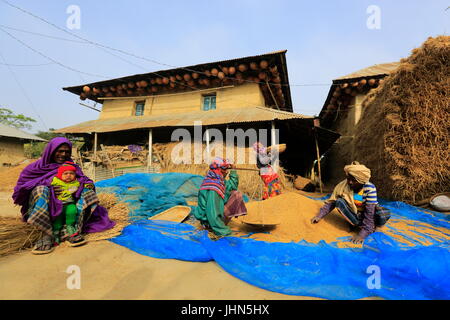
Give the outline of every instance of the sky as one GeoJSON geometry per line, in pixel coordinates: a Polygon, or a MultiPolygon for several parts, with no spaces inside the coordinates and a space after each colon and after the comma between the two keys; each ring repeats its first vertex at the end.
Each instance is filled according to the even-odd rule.
{"type": "Polygon", "coordinates": [[[29,132],[46,131],[50,128],[59,128],[98,118],[99,113],[82,106],[78,97],[61,88],[135,74],[170,69],[167,65],[180,67],[266,53],[286,49],[287,64],[294,112],[307,115],[319,115],[333,79],[375,64],[397,61],[410,55],[412,49],[419,47],[429,36],[448,35],[450,24],[450,0],[318,0],[314,1],[292,0],[213,0],[173,1],[61,0],[0,0],[0,105],[37,120],[29,132]],[[82,41],[73,35],[144,58],[140,59],[96,46],[82,41]],[[74,20],[74,11],[70,11],[71,5],[79,8],[79,20],[74,20]],[[30,15],[8,5],[4,1],[26,10],[30,15]],[[41,34],[58,38],[45,37],[41,34]]]}

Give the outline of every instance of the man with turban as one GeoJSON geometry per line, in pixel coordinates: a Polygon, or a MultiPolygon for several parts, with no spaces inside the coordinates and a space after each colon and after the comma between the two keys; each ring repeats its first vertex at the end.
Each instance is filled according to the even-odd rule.
{"type": "Polygon", "coordinates": [[[347,178],[339,183],[335,188],[330,198],[325,201],[325,205],[321,208],[319,214],[314,217],[310,222],[317,223],[335,208],[352,226],[360,227],[359,233],[352,238],[352,242],[359,244],[363,242],[366,237],[375,231],[375,225],[380,226],[385,224],[390,217],[390,212],[379,206],[377,199],[377,193],[375,185],[370,182],[371,173],[370,169],[356,161],[351,164],[344,167],[347,178]]]}
{"type": "Polygon", "coordinates": [[[209,170],[200,187],[198,195],[198,205],[193,212],[194,217],[200,221],[206,228],[211,228],[215,235],[220,236],[224,236],[232,234],[231,230],[227,225],[231,218],[247,214],[247,211],[241,193],[237,191],[239,180],[238,174],[231,163],[221,158],[215,158],[209,166],[209,170]],[[231,169],[229,179],[226,179],[229,169],[231,169]]]}

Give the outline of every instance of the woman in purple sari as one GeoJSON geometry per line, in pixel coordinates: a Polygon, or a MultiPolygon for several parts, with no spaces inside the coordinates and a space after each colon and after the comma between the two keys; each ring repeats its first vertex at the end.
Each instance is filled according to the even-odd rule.
{"type": "MultiPolygon", "coordinates": [[[[56,198],[61,192],[60,188],[50,185],[60,166],[71,159],[72,144],[67,138],[57,137],[49,141],[40,159],[26,167],[20,175],[12,197],[15,204],[20,205],[23,221],[28,223],[43,231],[43,236],[36,243],[32,252],[36,254],[44,254],[53,251],[55,245],[52,228],[53,222],[62,213],[63,203],[56,198]]],[[[80,186],[74,196],[78,212],[76,226],[77,232],[68,235],[66,228],[63,228],[60,235],[61,239],[67,240],[70,245],[75,246],[85,242],[81,234],[104,231],[113,227],[115,223],[109,219],[107,210],[98,204],[99,201],[95,192],[95,187],[93,181],[86,177],[79,166],[75,164],[76,170],[76,178],[80,182],[80,186]]]]}

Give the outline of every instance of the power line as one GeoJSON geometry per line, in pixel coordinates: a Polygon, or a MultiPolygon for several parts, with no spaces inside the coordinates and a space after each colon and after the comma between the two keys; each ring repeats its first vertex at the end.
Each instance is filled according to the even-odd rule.
{"type": "Polygon", "coordinates": [[[83,44],[87,44],[86,43],[85,41],[81,41],[75,40],[59,37],[54,36],[40,33],[30,31],[16,28],[0,24],[0,27],[16,31],[24,33],[26,33],[39,36],[57,40],[65,41],[83,44]]]}
{"type": "MultiPolygon", "coordinates": [[[[206,75],[206,73],[201,71],[195,70],[185,67],[181,67],[175,66],[144,57],[119,49],[98,43],[82,37],[56,25],[55,24],[24,9],[12,4],[5,0],[0,0],[4,3],[18,10],[39,20],[61,31],[85,42],[95,46],[100,47],[121,53],[129,56],[156,64],[172,68],[180,69],[188,71],[206,75]]],[[[281,86],[286,86],[290,87],[294,86],[298,87],[307,86],[330,86],[330,83],[324,84],[319,83],[317,84],[298,84],[280,83],[281,86]]],[[[261,84],[267,84],[262,81],[258,81],[242,79],[245,83],[246,82],[261,84]]],[[[235,78],[225,76],[224,78],[231,79],[235,78]]],[[[158,75],[157,73],[153,73],[158,75]]]]}
{"type": "MultiPolygon", "coordinates": [[[[87,73],[62,64],[55,60],[51,58],[46,56],[18,39],[6,31],[2,29],[3,25],[0,25],[0,30],[6,33],[25,46],[35,52],[55,62],[51,62],[47,64],[57,64],[61,66],[64,66],[77,73],[83,83],[88,82],[82,77],[81,73],[91,75],[87,73]]],[[[110,55],[111,55],[121,60],[138,68],[146,70],[146,68],[130,61],[101,47],[96,47],[99,49],[110,55]]],[[[182,86],[190,88],[195,90],[198,88],[193,87],[181,82],[175,80],[174,83],[178,83],[182,86]]],[[[156,75],[161,78],[165,77],[157,72],[149,72],[156,75]]],[[[47,35],[32,32],[31,34],[33,34],[45,37],[47,35]]],[[[109,78],[105,76],[96,75],[96,76],[105,78],[109,78]]],[[[15,30],[19,30],[15,28],[9,28],[15,30]]],[[[118,79],[121,81],[126,82],[126,81],[118,79]]],[[[22,31],[26,32],[28,31],[20,30],[22,31]]]]}
{"type": "Polygon", "coordinates": [[[71,71],[91,76],[103,78],[107,79],[112,77],[108,77],[101,75],[89,73],[82,71],[76,69],[66,65],[46,55],[30,46],[7,31],[0,27],[0,31],[1,31],[7,34],[7,35],[15,40],[32,51],[38,54],[48,60],[62,67],[71,71]]]}
{"type": "MultiPolygon", "coordinates": [[[[9,28],[13,30],[30,33],[31,34],[42,36],[54,39],[74,42],[79,43],[87,43],[95,46],[105,52],[113,56],[134,66],[145,70],[146,68],[125,59],[108,51],[107,49],[121,53],[139,59],[172,68],[180,69],[205,75],[207,73],[185,67],[179,67],[164,63],[128,52],[95,42],[77,35],[62,28],[26,10],[12,4],[5,0],[0,0],[4,3],[45,23],[82,41],[79,41],[37,33],[10,27],[9,28]]],[[[322,86],[330,86],[330,83],[322,84],[324,83],[296,84],[286,84],[280,83],[281,86],[293,87],[322,86]]],[[[267,85],[266,82],[242,79],[243,82],[253,83],[267,85]]],[[[173,81],[184,87],[187,87],[193,89],[197,89],[184,83],[173,81]]],[[[161,78],[166,77],[156,72],[147,72],[153,74],[161,78]]],[[[70,70],[78,72],[75,68],[68,67],[70,70]]],[[[95,76],[106,78],[114,78],[96,75],[95,76]]],[[[224,78],[231,79],[236,79],[234,78],[225,76],[224,78]]],[[[55,61],[58,65],[63,65],[55,61]]],[[[87,73],[79,71],[81,73],[87,74],[87,73]]],[[[118,79],[120,81],[124,80],[118,79]]]]}
{"type": "MultiPolygon", "coordinates": [[[[78,70],[74,68],[64,64],[46,55],[27,44],[23,41],[12,35],[12,34],[5,30],[0,26],[0,31],[4,32],[5,33],[9,36],[29,49],[56,64],[71,71],[78,73],[83,82],[88,82],[82,78],[81,74],[109,79],[114,77],[109,76],[109,77],[101,75],[88,73],[83,71],[78,70]]],[[[185,87],[188,87],[192,89],[196,89],[195,88],[183,83],[176,81],[174,82],[177,83],[185,87]]],[[[156,72],[149,72],[156,75],[161,78],[165,77],[164,76],[159,74],[156,72]]],[[[102,48],[99,48],[104,51],[117,57],[120,58],[119,56],[113,54],[102,48]]],[[[127,61],[127,62],[132,64],[134,63],[130,62],[123,58],[120,59],[127,61]]]]}
{"type": "Polygon", "coordinates": [[[0,51],[0,56],[12,75],[15,81],[22,93],[28,101],[28,102],[31,106],[33,110],[38,117],[41,122],[46,130],[48,131],[49,130],[46,124],[41,117],[39,112],[37,112],[37,110],[29,96],[24,88],[21,84],[18,78],[12,69],[7,63],[4,57],[0,51]]]}
{"type": "Polygon", "coordinates": [[[0,65],[15,67],[31,67],[46,66],[54,64],[53,62],[48,62],[50,63],[36,64],[12,64],[0,63],[0,65]]]}

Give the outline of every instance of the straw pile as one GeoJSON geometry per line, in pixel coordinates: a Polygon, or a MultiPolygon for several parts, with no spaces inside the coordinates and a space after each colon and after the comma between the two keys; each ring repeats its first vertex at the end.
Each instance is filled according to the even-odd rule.
{"type": "Polygon", "coordinates": [[[379,195],[385,198],[413,203],[428,198],[434,194],[450,190],[450,169],[449,146],[450,112],[448,94],[450,90],[450,36],[440,36],[435,38],[429,38],[419,49],[414,49],[411,56],[402,60],[398,69],[385,79],[382,85],[369,94],[363,102],[364,113],[358,125],[355,138],[355,159],[372,169],[372,181],[378,188],[379,195]]]}
{"type": "Polygon", "coordinates": [[[114,194],[104,193],[97,194],[99,200],[99,204],[107,209],[109,218],[117,224],[113,228],[102,232],[86,234],[85,236],[86,240],[91,241],[96,241],[108,239],[112,238],[121,234],[122,230],[130,223],[128,218],[129,210],[127,204],[123,202],[119,202],[117,198],[114,194]]]}
{"type": "Polygon", "coordinates": [[[0,217],[0,257],[15,253],[32,248],[35,242],[42,236],[42,232],[30,225],[22,222],[19,218],[0,217]]]}
{"type": "MultiPolygon", "coordinates": [[[[153,144],[153,153],[158,160],[161,167],[161,173],[170,172],[191,173],[189,174],[205,175],[208,170],[208,164],[194,164],[194,152],[191,152],[191,159],[190,164],[174,164],[181,161],[177,152],[172,153],[173,149],[180,143],[174,142],[172,143],[153,144]]],[[[234,158],[227,157],[225,147],[222,148],[222,153],[219,154],[220,147],[215,148],[211,145],[212,158],[219,156],[223,158],[227,158],[237,165],[236,167],[257,169],[254,158],[255,156],[252,148],[234,147],[234,158]],[[237,160],[240,154],[246,155],[244,159],[246,164],[240,164],[237,160]],[[214,150],[218,151],[216,154],[214,150]]],[[[252,198],[262,198],[263,183],[257,171],[243,171],[238,171],[239,177],[239,191],[247,195],[252,198]]],[[[284,172],[281,166],[278,172],[281,184],[284,191],[290,191],[294,190],[293,184],[284,172]]],[[[206,146],[204,143],[201,148],[204,155],[206,152],[206,146]]],[[[195,150],[192,144],[192,150],[195,150]]]]}

